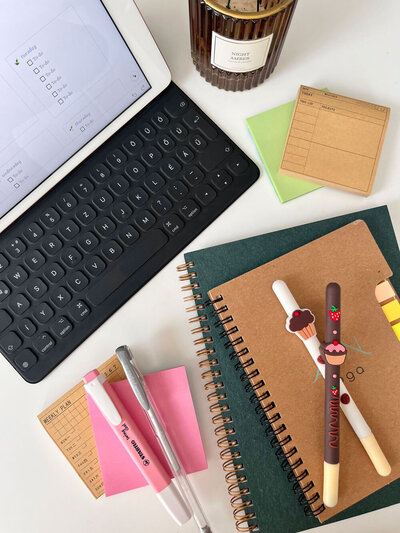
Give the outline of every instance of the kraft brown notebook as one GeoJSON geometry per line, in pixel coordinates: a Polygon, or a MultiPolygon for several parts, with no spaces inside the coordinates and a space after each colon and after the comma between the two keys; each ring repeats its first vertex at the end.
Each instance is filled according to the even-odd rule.
{"type": "Polygon", "coordinates": [[[384,486],[400,477],[400,401],[398,391],[400,379],[400,343],[375,297],[376,285],[393,275],[364,221],[356,221],[275,260],[217,287],[208,293],[230,340],[231,351],[236,353],[270,422],[272,427],[312,509],[323,522],[384,486]],[[306,349],[300,340],[285,329],[286,314],[272,290],[272,283],[278,279],[285,281],[301,308],[310,308],[315,315],[317,332],[320,340],[324,337],[325,286],[332,281],[339,283],[342,289],[342,341],[347,347],[349,355],[342,370],[342,376],[353,398],[376,437],[393,470],[387,478],[379,476],[345,417],[341,416],[340,474],[339,503],[334,509],[324,509],[322,502],[324,438],[324,382],[306,349]]]}

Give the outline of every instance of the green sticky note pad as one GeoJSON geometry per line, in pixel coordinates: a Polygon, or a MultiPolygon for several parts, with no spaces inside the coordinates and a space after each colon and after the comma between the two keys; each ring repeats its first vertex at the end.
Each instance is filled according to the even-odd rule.
{"type": "Polygon", "coordinates": [[[246,123],[271,181],[279,198],[282,203],[293,199],[319,188],[320,186],[283,175],[278,173],[287,136],[295,104],[295,100],[253,116],[246,119],[246,123]]]}

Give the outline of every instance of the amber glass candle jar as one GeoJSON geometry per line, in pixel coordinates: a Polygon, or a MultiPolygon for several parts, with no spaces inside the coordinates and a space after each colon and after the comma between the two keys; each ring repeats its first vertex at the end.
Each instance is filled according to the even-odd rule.
{"type": "Polygon", "coordinates": [[[273,71],[278,61],[287,32],[298,0],[189,0],[191,43],[191,51],[194,64],[202,76],[213,85],[223,89],[235,91],[253,88],[263,82],[273,71]]]}

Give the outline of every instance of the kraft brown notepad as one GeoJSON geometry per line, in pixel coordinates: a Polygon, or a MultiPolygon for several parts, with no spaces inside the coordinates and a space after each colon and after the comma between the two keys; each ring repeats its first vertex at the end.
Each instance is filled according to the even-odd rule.
{"type": "Polygon", "coordinates": [[[379,105],[304,86],[300,86],[279,172],[285,175],[367,196],[371,193],[375,178],[390,113],[390,108],[379,105]]]}
{"type": "Polygon", "coordinates": [[[326,520],[389,483],[400,477],[400,401],[398,392],[400,379],[400,344],[375,297],[375,288],[378,283],[390,277],[392,273],[365,223],[356,221],[277,259],[213,289],[208,293],[232,344],[231,352],[236,353],[277,436],[308,501],[322,523],[326,520]],[[392,467],[392,473],[387,477],[379,476],[345,417],[341,416],[341,438],[339,503],[335,508],[322,510],[324,415],[324,384],[321,375],[316,379],[317,369],[302,342],[285,329],[286,314],[272,291],[272,283],[277,279],[284,279],[301,308],[311,308],[315,315],[317,332],[321,341],[324,335],[324,314],[325,286],[331,281],[337,281],[342,287],[342,341],[347,345],[349,354],[342,372],[345,383],[376,437],[392,467]]]}

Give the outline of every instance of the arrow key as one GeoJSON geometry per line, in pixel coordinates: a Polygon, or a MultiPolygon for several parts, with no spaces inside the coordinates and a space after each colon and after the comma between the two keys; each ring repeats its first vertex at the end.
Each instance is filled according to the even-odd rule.
{"type": "Polygon", "coordinates": [[[208,185],[200,185],[195,189],[196,191],[196,199],[204,206],[208,205],[210,203],[215,199],[217,195],[215,191],[208,185]]]}
{"type": "Polygon", "coordinates": [[[230,158],[227,164],[228,168],[233,174],[237,176],[244,173],[249,166],[248,162],[240,155],[237,154],[230,158]]]}

